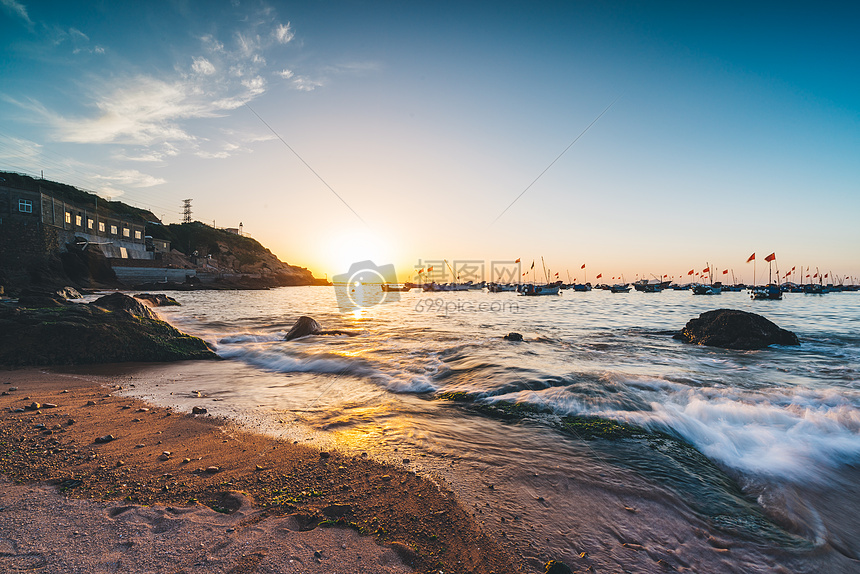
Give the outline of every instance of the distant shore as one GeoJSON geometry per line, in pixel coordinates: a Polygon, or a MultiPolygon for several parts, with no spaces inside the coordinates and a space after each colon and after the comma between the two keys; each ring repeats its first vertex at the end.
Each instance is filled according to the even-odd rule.
{"type": "MultiPolygon", "coordinates": [[[[261,530],[271,535],[285,524],[324,538],[330,535],[319,527],[345,527],[364,535],[372,535],[386,553],[369,565],[367,550],[339,548],[294,559],[327,564],[330,571],[379,572],[409,571],[405,564],[420,572],[468,572],[488,574],[525,571],[486,535],[452,495],[406,469],[336,452],[327,452],[247,432],[228,421],[205,414],[182,414],[110,393],[124,382],[109,375],[91,375],[57,369],[22,369],[0,373],[0,474],[17,483],[49,483],[71,498],[111,501],[110,517],[119,507],[140,512],[146,506],[188,507],[193,516],[210,511],[209,518],[232,514],[243,517],[226,531],[213,531],[210,538],[193,541],[209,549],[261,530]]],[[[157,550],[177,568],[202,564],[200,552],[176,553],[190,542],[178,533],[157,550]]],[[[48,564],[74,564],[72,546],[51,542],[51,533],[45,532],[43,559],[48,564]]],[[[87,527],[89,536],[113,537],[113,525],[95,522],[87,527]]],[[[290,559],[271,547],[254,559],[258,562],[290,559]]],[[[246,554],[233,556],[235,571],[248,572],[246,554]]],[[[146,572],[145,566],[126,562],[122,567],[125,572],[146,572]]],[[[13,496],[3,496],[2,506],[14,506],[13,496]]],[[[371,538],[359,537],[349,544],[362,544],[371,538]]],[[[14,486],[0,483],[0,494],[14,486]]],[[[109,372],[109,367],[91,372],[109,372]]]]}

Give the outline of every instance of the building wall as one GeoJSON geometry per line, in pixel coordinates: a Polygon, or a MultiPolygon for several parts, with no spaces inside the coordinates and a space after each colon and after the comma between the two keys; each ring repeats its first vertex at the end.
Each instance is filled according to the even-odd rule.
{"type": "Polygon", "coordinates": [[[164,282],[168,281],[177,283],[181,283],[185,282],[187,276],[196,277],[196,271],[188,269],[174,268],[130,267],[117,266],[114,264],[113,269],[120,281],[128,286],[132,286],[137,284],[153,282],[164,282]]]}

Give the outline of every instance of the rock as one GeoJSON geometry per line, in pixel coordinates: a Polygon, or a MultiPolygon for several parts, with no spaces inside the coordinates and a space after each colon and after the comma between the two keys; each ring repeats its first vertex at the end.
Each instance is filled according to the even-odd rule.
{"type": "Polygon", "coordinates": [[[221,470],[220,467],[216,466],[209,466],[204,470],[208,473],[212,474],[217,473],[221,470]]]}
{"type": "Polygon", "coordinates": [[[800,345],[797,336],[793,333],[779,327],[760,315],[743,311],[726,309],[719,309],[703,313],[697,318],[691,319],[682,330],[672,337],[688,343],[740,350],[750,350],[761,349],[773,344],[784,345],[800,345]]]}
{"type": "Polygon", "coordinates": [[[572,570],[567,565],[560,561],[555,560],[551,560],[545,564],[545,574],[572,574],[572,570]]]}
{"type": "Polygon", "coordinates": [[[192,409],[192,414],[205,414],[208,412],[206,408],[198,406],[194,406],[192,409]]]}
{"type": "Polygon", "coordinates": [[[387,482],[391,480],[391,476],[387,474],[381,477],[381,481],[382,480],[387,482]]]}
{"type": "Polygon", "coordinates": [[[330,453],[328,452],[322,451],[319,456],[321,457],[319,458],[328,458],[330,457],[330,453]]]}
{"type": "Polygon", "coordinates": [[[165,451],[157,458],[162,461],[166,461],[170,459],[171,453],[170,451],[165,451]]]}
{"type": "Polygon", "coordinates": [[[42,403],[42,408],[57,408],[58,405],[53,403],[44,403],[43,405],[42,403]]]}
{"type": "Polygon", "coordinates": [[[154,307],[165,306],[180,306],[180,303],[171,297],[161,294],[141,293],[133,296],[136,299],[141,300],[154,307]]]}
{"type": "Polygon", "coordinates": [[[117,292],[101,297],[92,303],[92,305],[111,311],[123,311],[135,317],[140,318],[155,319],[156,317],[149,307],[137,300],[122,293],[117,292]]]}
{"type": "Polygon", "coordinates": [[[284,339],[287,341],[311,335],[342,335],[355,336],[359,334],[358,332],[341,330],[323,330],[320,324],[312,318],[305,316],[301,316],[287,334],[284,339]]]}
{"type": "Polygon", "coordinates": [[[112,441],[116,439],[116,437],[111,434],[110,434],[95,438],[95,443],[107,443],[112,441]]]}
{"type": "Polygon", "coordinates": [[[95,406],[96,404],[96,402],[92,400],[91,400],[86,403],[86,406],[95,406]]]}
{"type": "Polygon", "coordinates": [[[36,410],[40,409],[42,405],[40,403],[36,402],[32,402],[31,404],[26,406],[25,408],[29,410],[36,410]]]}
{"type": "Polygon", "coordinates": [[[7,305],[0,306],[0,365],[11,366],[84,364],[98,363],[166,361],[217,358],[205,342],[198,338],[183,333],[157,318],[147,305],[120,293],[115,293],[88,304],[64,303],[59,307],[35,308],[7,305]]]}
{"type": "Polygon", "coordinates": [[[520,334],[515,332],[511,332],[509,333],[503,337],[505,340],[512,341],[523,341],[523,336],[520,334]]]}
{"type": "Polygon", "coordinates": [[[321,326],[317,321],[310,317],[302,316],[296,322],[285,337],[286,342],[294,339],[311,335],[319,334],[322,330],[321,326]]]}

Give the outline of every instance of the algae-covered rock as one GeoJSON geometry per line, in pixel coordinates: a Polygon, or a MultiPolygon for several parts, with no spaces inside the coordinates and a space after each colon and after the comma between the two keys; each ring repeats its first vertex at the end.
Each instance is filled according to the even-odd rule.
{"type": "Polygon", "coordinates": [[[59,299],[59,306],[28,308],[6,304],[0,305],[0,364],[9,366],[168,361],[192,359],[213,359],[218,357],[203,340],[183,333],[157,318],[148,307],[128,296],[116,292],[89,304],[66,303],[59,299]]]}

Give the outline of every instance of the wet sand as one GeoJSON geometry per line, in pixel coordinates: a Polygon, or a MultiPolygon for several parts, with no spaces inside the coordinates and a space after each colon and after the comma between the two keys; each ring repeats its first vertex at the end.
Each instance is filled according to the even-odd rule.
{"type": "Polygon", "coordinates": [[[114,394],[120,381],[106,376],[67,374],[61,370],[26,369],[0,372],[0,476],[0,569],[40,569],[53,572],[261,572],[469,572],[486,574],[529,571],[490,539],[450,492],[408,470],[361,457],[320,450],[252,433],[208,414],[180,414],[114,394]]]}

